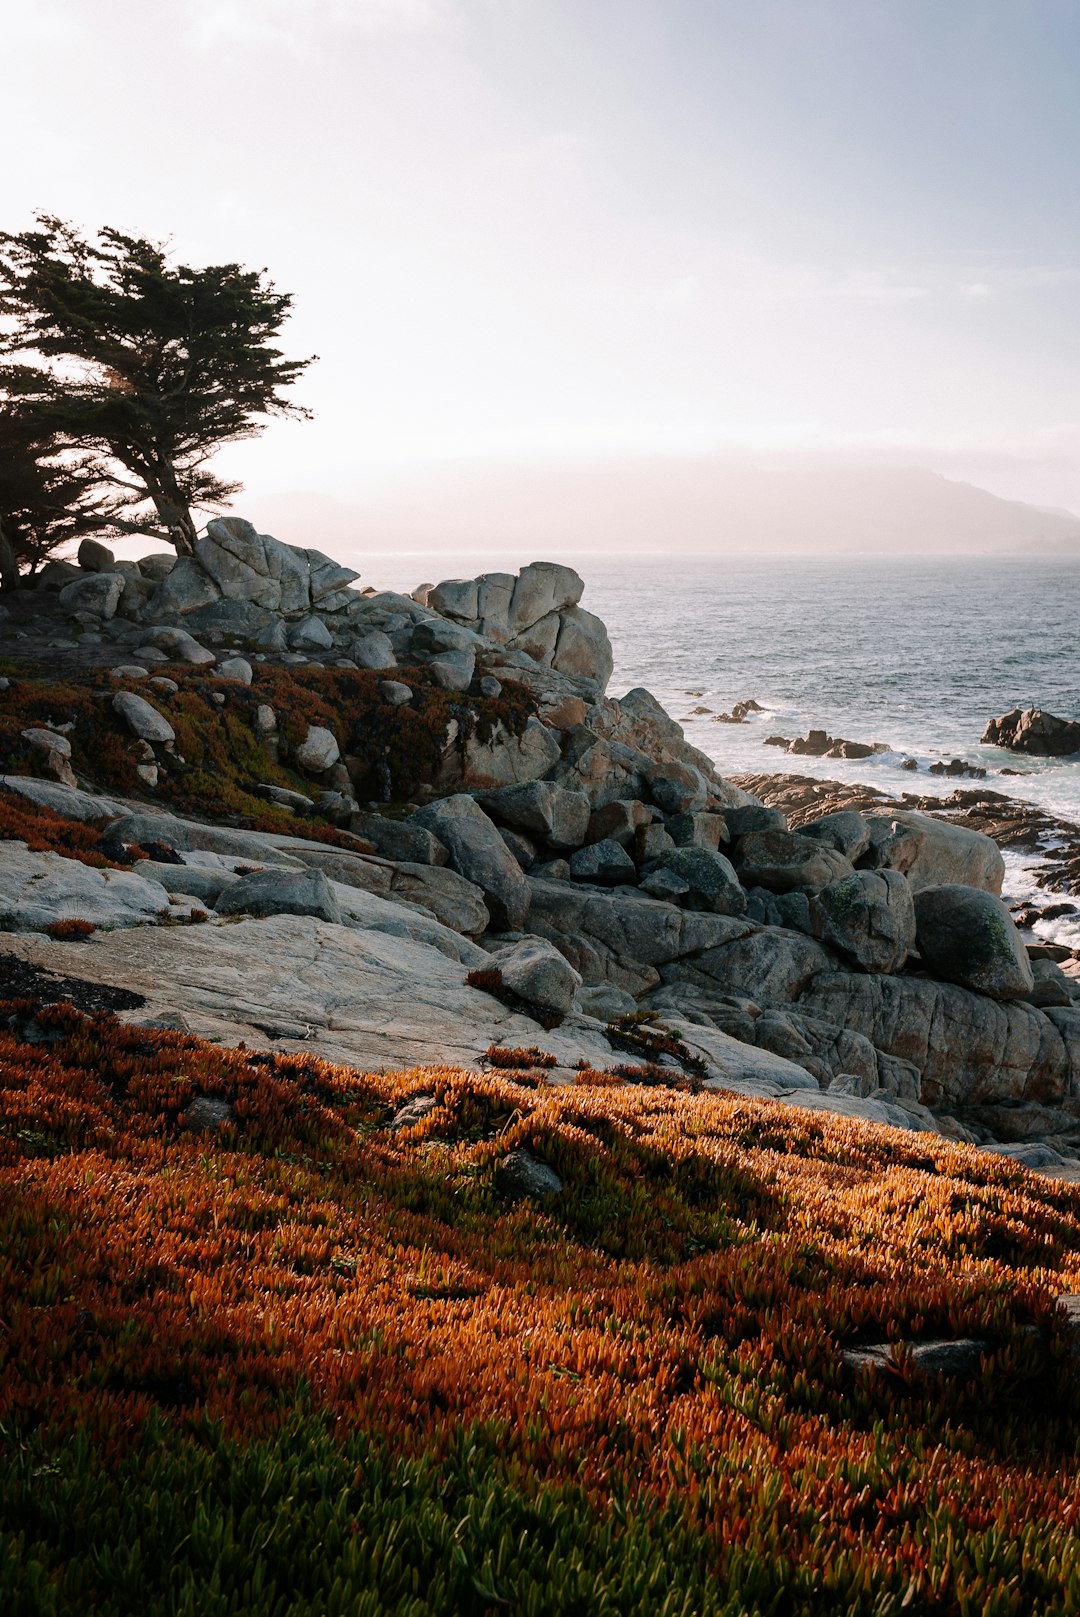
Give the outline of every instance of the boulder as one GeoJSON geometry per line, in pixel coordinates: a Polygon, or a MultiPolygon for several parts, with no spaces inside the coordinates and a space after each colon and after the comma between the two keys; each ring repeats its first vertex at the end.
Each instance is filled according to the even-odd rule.
{"type": "MultiPolygon", "coordinates": [[[[530,930],[553,941],[589,985],[609,983],[637,996],[659,984],[659,968],[706,954],[748,934],[752,929],[741,919],[683,910],[625,889],[610,893],[564,881],[550,880],[533,875],[528,880],[531,888],[530,930]]],[[[834,963],[818,946],[812,945],[826,965],[834,963]]]]}
{"type": "Polygon", "coordinates": [[[651,823],[656,810],[638,800],[627,800],[617,799],[592,810],[590,814],[585,841],[591,843],[609,838],[627,847],[633,843],[638,829],[651,823]]]}
{"type": "Polygon", "coordinates": [[[898,811],[886,816],[868,815],[866,819],[872,843],[860,862],[870,868],[893,868],[905,873],[914,892],[933,885],[955,884],[982,889],[992,894],[1000,894],[1005,870],[1003,856],[992,839],[984,834],[917,811],[898,811]]]}
{"type": "Polygon", "coordinates": [[[281,592],[279,580],[271,577],[263,538],[251,523],[239,518],[226,517],[211,520],[207,525],[206,536],[196,542],[195,551],[197,561],[225,598],[247,601],[270,610],[280,607],[281,592]]]}
{"type": "Polygon", "coordinates": [[[157,586],[142,612],[143,619],[152,622],[166,622],[179,616],[183,616],[220,599],[221,590],[195,557],[181,556],[157,586]]]}
{"type": "Polygon", "coordinates": [[[788,829],[786,818],[779,810],[756,803],[735,807],[725,810],[724,818],[730,837],[736,839],[756,832],[777,830],[784,831],[788,829]]]}
{"type": "Polygon", "coordinates": [[[1015,709],[999,718],[990,720],[981,739],[984,744],[990,744],[1034,756],[1068,756],[1080,751],[1080,722],[1064,719],[1036,708],[1030,708],[1025,710],[1015,709]]]}
{"type": "Polygon", "coordinates": [[[576,993],[582,982],[581,977],[552,943],[541,937],[527,935],[507,947],[496,952],[494,958],[504,986],[528,1005],[542,1011],[565,1017],[572,1010],[576,993]]]}
{"type": "Polygon", "coordinates": [[[686,892],[676,900],[688,907],[736,917],[745,913],[747,905],[746,895],[729,860],[715,849],[693,846],[673,849],[648,868],[648,873],[661,872],[686,884],[686,892]]]}
{"type": "Polygon", "coordinates": [[[966,1104],[1023,1100],[1054,1101],[1080,1084],[1080,1012],[1074,1009],[1038,1010],[1021,1001],[1001,1002],[949,983],[908,975],[859,974],[825,969],[814,973],[790,995],[798,1009],[831,1024],[864,1034],[878,1051],[912,1064],[919,1075],[919,1099],[926,1105],[949,1111],[966,1104]]]}
{"type": "Polygon", "coordinates": [[[584,582],[573,569],[559,564],[536,561],[522,569],[514,585],[507,615],[507,625],[511,638],[535,624],[552,612],[562,612],[575,607],[583,592],[584,582]]]}
{"type": "Polygon", "coordinates": [[[425,604],[438,614],[472,623],[480,616],[478,603],[480,580],[458,580],[445,580],[428,591],[425,604]]]}
{"type": "Polygon", "coordinates": [[[137,563],[140,574],[151,583],[159,583],[172,571],[177,562],[177,555],[171,551],[170,552],[152,553],[140,559],[137,563]]]}
{"type": "Polygon", "coordinates": [[[537,834],[554,848],[577,848],[584,842],[590,822],[589,800],[583,793],[572,791],[550,782],[540,780],[480,794],[479,801],[486,811],[499,823],[537,834]]]}
{"type": "Polygon", "coordinates": [[[310,600],[313,605],[343,591],[361,576],[355,571],[342,565],[318,550],[310,548],[299,550],[289,547],[294,554],[307,563],[310,577],[310,600]]]}
{"type": "Polygon", "coordinates": [[[917,948],[925,966],[936,976],[1000,1001],[1029,997],[1034,987],[1034,977],[1027,953],[1005,905],[989,892],[960,885],[951,884],[921,889],[914,897],[917,948]]]}
{"type": "Polygon", "coordinates": [[[59,782],[66,786],[75,788],[77,783],[71,764],[71,745],[67,738],[47,728],[32,726],[22,731],[21,735],[39,756],[41,766],[59,782]]]}
{"type": "Polygon", "coordinates": [[[396,707],[408,705],[412,702],[413,696],[412,688],[403,682],[390,680],[384,680],[379,683],[379,692],[383,699],[390,705],[396,707]]]}
{"type": "Polygon", "coordinates": [[[851,863],[827,843],[794,832],[774,829],[749,832],[741,837],[735,856],[736,865],[744,886],[761,886],[779,894],[796,889],[819,890],[852,873],[851,863]]]}
{"type": "Polygon", "coordinates": [[[668,817],[665,827],[674,844],[679,847],[719,850],[720,846],[728,841],[728,831],[725,817],[718,812],[679,812],[668,817]]]}
{"type": "Polygon", "coordinates": [[[85,571],[96,573],[107,573],[115,570],[115,556],[112,550],[91,538],[84,538],[80,544],[78,552],[78,566],[85,571]]]}
{"type": "Polygon", "coordinates": [[[835,849],[853,864],[870,848],[870,829],[865,816],[853,810],[842,810],[803,824],[799,829],[799,834],[816,839],[835,849]]]}
{"type": "Polygon", "coordinates": [[[620,844],[609,838],[578,849],[572,854],[569,863],[573,880],[605,885],[636,884],[637,872],[633,860],[620,844]]]}
{"type": "Polygon", "coordinates": [[[235,884],[240,878],[223,866],[205,866],[165,863],[141,858],[134,866],[135,873],[162,886],[170,896],[176,894],[194,898],[211,907],[215,907],[221,894],[226,888],[235,884]]]}
{"type": "Polygon", "coordinates": [[[167,719],[144,698],[131,691],[120,691],[113,697],[112,706],[114,711],[123,718],[133,735],[145,741],[163,743],[175,741],[175,731],[167,719]]]}
{"type": "Polygon", "coordinates": [[[253,676],[253,670],[251,665],[244,657],[236,656],[221,660],[215,667],[214,678],[232,683],[250,686],[253,676]]]}
{"type": "Polygon", "coordinates": [[[59,606],[70,612],[88,612],[104,619],[111,619],[115,615],[124,587],[124,575],[118,572],[98,572],[76,578],[61,589],[58,598],[59,606]]]}
{"type": "Polygon", "coordinates": [[[349,654],[361,669],[388,670],[397,667],[397,661],[391,641],[386,634],[378,630],[373,630],[358,638],[349,648],[349,654]]]}
{"type": "Polygon", "coordinates": [[[550,667],[555,650],[562,622],[558,613],[552,612],[513,638],[509,643],[511,648],[524,654],[543,667],[550,667]]]}
{"type": "Polygon", "coordinates": [[[455,737],[448,745],[440,767],[439,788],[446,790],[458,787],[473,791],[482,791],[533,781],[546,776],[559,761],[560,751],[557,736],[535,717],[530,717],[520,735],[512,735],[499,721],[485,740],[474,734],[460,748],[455,737]]]}
{"type": "Polygon", "coordinates": [[[521,931],[529,911],[530,893],[528,884],[520,868],[509,852],[496,827],[473,797],[459,794],[426,806],[411,817],[412,822],[432,832],[447,850],[452,868],[482,890],[494,925],[502,930],[521,931]]]}
{"type": "Polygon", "coordinates": [[[428,665],[438,685],[444,689],[459,692],[467,692],[471,686],[475,671],[475,653],[470,649],[445,652],[433,657],[428,665]]]}
{"type": "Polygon", "coordinates": [[[305,652],[327,650],[333,647],[333,637],[323,620],[317,616],[308,616],[292,625],[287,633],[288,643],[291,649],[305,652]]]}
{"type": "Polygon", "coordinates": [[[387,859],[436,866],[446,866],[449,857],[446,848],[430,830],[416,822],[415,818],[400,820],[371,812],[359,812],[350,818],[349,829],[372,845],[378,854],[387,859]]]}
{"type": "Polygon", "coordinates": [[[605,691],[613,671],[614,659],[606,628],[599,618],[579,607],[574,606],[562,612],[557,642],[551,658],[551,666],[560,673],[583,682],[600,694],[605,691]]]}
{"type": "Polygon", "coordinates": [[[305,739],[296,749],[295,760],[298,766],[306,772],[314,774],[321,773],[330,768],[339,761],[340,753],[338,743],[332,732],[325,727],[309,725],[305,739]]]}
{"type": "Polygon", "coordinates": [[[141,631],[140,638],[143,645],[161,650],[172,660],[184,661],[194,666],[204,666],[217,662],[215,653],[202,646],[188,631],[169,625],[152,625],[141,631]]]}
{"type": "Polygon", "coordinates": [[[868,971],[887,973],[900,971],[915,943],[916,926],[914,901],[907,879],[895,870],[857,871],[832,883],[813,895],[808,906],[812,935],[868,971]]]}
{"type": "Polygon", "coordinates": [[[325,875],[319,870],[292,871],[276,869],[261,871],[241,878],[221,893],[217,907],[221,914],[249,914],[257,916],[286,915],[313,916],[324,921],[340,923],[342,918],[338,904],[325,875]]]}

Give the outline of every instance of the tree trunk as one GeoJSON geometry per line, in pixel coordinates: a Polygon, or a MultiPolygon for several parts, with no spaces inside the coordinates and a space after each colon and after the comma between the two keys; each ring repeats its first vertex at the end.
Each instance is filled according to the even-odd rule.
{"type": "Polygon", "coordinates": [[[178,485],[172,466],[166,465],[158,469],[156,475],[147,477],[147,486],[158,514],[167,530],[169,539],[180,556],[190,556],[194,554],[197,531],[189,506],[178,485]]]}
{"type": "Polygon", "coordinates": [[[0,589],[13,589],[17,587],[18,581],[18,569],[17,560],[13,544],[5,532],[2,521],[0,521],[0,589]]]}

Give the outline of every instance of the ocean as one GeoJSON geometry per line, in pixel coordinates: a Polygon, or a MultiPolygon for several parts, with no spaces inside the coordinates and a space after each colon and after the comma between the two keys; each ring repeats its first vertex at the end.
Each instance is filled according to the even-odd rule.
{"type": "MultiPolygon", "coordinates": [[[[586,581],[582,605],[605,620],[616,656],[612,695],[642,684],[656,696],[724,775],[787,771],[879,786],[888,792],[948,793],[966,782],[929,774],[929,764],[957,757],[988,769],[985,785],[1036,804],[1061,817],[1080,821],[1080,760],[1031,760],[979,744],[987,720],[1015,707],[1040,706],[1065,717],[1080,718],[1080,559],[789,558],[632,558],[613,565],[610,557],[582,557],[574,562],[586,581]],[[812,727],[855,741],[887,743],[889,751],[866,760],[795,758],[762,743],[768,734],[801,735],[812,727]],[[714,715],[749,697],[765,710],[740,726],[717,722],[714,715]],[[920,765],[916,773],[899,767],[910,756],[920,765]],[[1002,767],[1023,770],[1019,776],[1000,776],[1002,767]]],[[[367,556],[362,581],[383,588],[410,589],[420,582],[522,565],[487,552],[474,554],[367,556]]]]}

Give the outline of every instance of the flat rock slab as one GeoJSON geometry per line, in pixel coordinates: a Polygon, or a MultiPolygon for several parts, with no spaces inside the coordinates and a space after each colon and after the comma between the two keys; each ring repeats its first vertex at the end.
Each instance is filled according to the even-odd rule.
{"type": "Polygon", "coordinates": [[[145,1004],[125,1017],[134,1024],[176,1027],[205,1038],[316,1054],[327,1060],[374,1071],[401,1070],[423,1065],[480,1068],[489,1045],[549,1048],[562,1061],[612,1059],[604,1039],[568,1028],[546,1035],[538,1024],[465,984],[466,968],[427,945],[381,933],[354,931],[306,916],[277,916],[206,924],[195,928],[149,928],[96,934],[82,945],[51,943],[39,937],[13,935],[4,946],[25,960],[81,980],[119,985],[144,996],[145,1004]],[[284,1028],[307,1037],[275,1036],[284,1028]]]}

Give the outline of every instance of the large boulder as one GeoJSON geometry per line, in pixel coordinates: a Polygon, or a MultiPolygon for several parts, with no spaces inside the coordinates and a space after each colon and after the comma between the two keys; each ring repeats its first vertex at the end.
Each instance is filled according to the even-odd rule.
{"type": "Polygon", "coordinates": [[[561,613],[557,639],[551,657],[551,666],[560,673],[585,683],[602,695],[612,675],[614,662],[612,650],[605,626],[599,618],[577,605],[561,613]]]}
{"type": "MultiPolygon", "coordinates": [[[[530,878],[532,897],[529,923],[531,931],[552,940],[590,986],[608,983],[637,996],[660,983],[659,968],[718,949],[752,930],[742,919],[680,909],[624,889],[609,894],[594,887],[530,878]]],[[[819,950],[825,964],[834,963],[819,950]]]]}
{"type": "Polygon", "coordinates": [[[109,620],[116,614],[125,582],[124,575],[119,572],[92,572],[68,583],[59,591],[58,604],[69,612],[88,612],[109,620]]]}
{"type": "Polygon", "coordinates": [[[585,841],[589,826],[590,806],[586,794],[567,789],[549,781],[535,781],[480,794],[479,802],[498,823],[537,834],[555,848],[577,848],[585,841]]]}
{"type": "Polygon", "coordinates": [[[583,592],[583,581],[573,569],[563,565],[546,562],[535,562],[522,569],[514,586],[507,616],[508,629],[511,638],[532,626],[552,612],[560,613],[576,606],[583,592]]]}
{"type": "Polygon", "coordinates": [[[448,851],[451,866],[483,892],[493,922],[499,929],[519,931],[523,928],[529,910],[530,890],[522,871],[507,848],[497,828],[472,796],[458,794],[426,806],[411,817],[414,823],[432,832],[448,851]]]}
{"type": "Polygon", "coordinates": [[[249,601],[272,611],[280,606],[281,590],[279,581],[270,575],[263,536],[259,535],[252,524],[237,517],[212,519],[207,525],[206,536],[196,542],[195,553],[198,561],[225,598],[249,601]]]}
{"type": "Polygon", "coordinates": [[[993,894],[1000,894],[1004,877],[1004,861],[998,846],[985,834],[918,811],[898,811],[888,815],[866,817],[871,837],[870,847],[859,862],[870,868],[892,868],[906,874],[913,891],[942,884],[955,884],[982,889],[993,894]]]}
{"type": "Polygon", "coordinates": [[[404,861],[435,866],[445,866],[448,861],[447,850],[432,832],[416,823],[414,819],[398,820],[372,812],[360,812],[350,818],[349,829],[372,845],[378,854],[389,860],[404,861]]]}
{"type": "Polygon", "coordinates": [[[955,985],[926,977],[819,971],[793,995],[799,1009],[832,1024],[862,1033],[881,1052],[911,1064],[919,1074],[921,1102],[944,1111],[963,1104],[1024,1100],[1049,1101],[1075,1091],[1080,1079],[1080,1011],[1067,1009],[1038,1010],[1022,1002],[1003,1003],[955,985]]]}
{"type": "Polygon", "coordinates": [[[998,1000],[1025,998],[1034,990],[1034,977],[1027,953],[1005,905],[988,892],[964,886],[952,884],[926,888],[917,893],[914,900],[917,946],[925,966],[935,976],[998,1000]]]}
{"type": "Polygon", "coordinates": [[[877,872],[857,871],[825,887],[809,899],[810,927],[817,938],[868,971],[888,973],[900,971],[914,945],[916,929],[914,902],[908,880],[898,872],[887,870],[877,872]]]}
{"type": "Polygon", "coordinates": [[[851,863],[827,843],[789,831],[775,829],[750,832],[741,838],[735,856],[736,867],[745,886],[760,886],[777,893],[784,893],[797,889],[820,890],[852,873],[851,863]]]}
{"type": "Polygon", "coordinates": [[[206,666],[216,661],[216,654],[202,645],[187,631],[172,625],[155,624],[143,629],[140,634],[141,645],[155,648],[163,652],[172,660],[187,662],[193,666],[206,666]]]}
{"type": "Polygon", "coordinates": [[[456,729],[448,742],[441,761],[437,788],[443,790],[458,788],[480,792],[537,780],[548,774],[559,761],[560,749],[556,734],[534,717],[530,717],[520,735],[511,734],[499,721],[484,739],[474,733],[461,745],[456,729]]]}
{"type": "Polygon", "coordinates": [[[221,590],[195,557],[180,556],[172,568],[160,581],[140,614],[144,621],[166,623],[221,599],[221,590]]]}
{"type": "Polygon", "coordinates": [[[1025,710],[1015,709],[997,719],[990,720],[981,739],[984,744],[996,745],[1013,751],[1035,756],[1068,756],[1080,751],[1080,722],[1064,719],[1036,708],[1030,708],[1025,710]]]}

